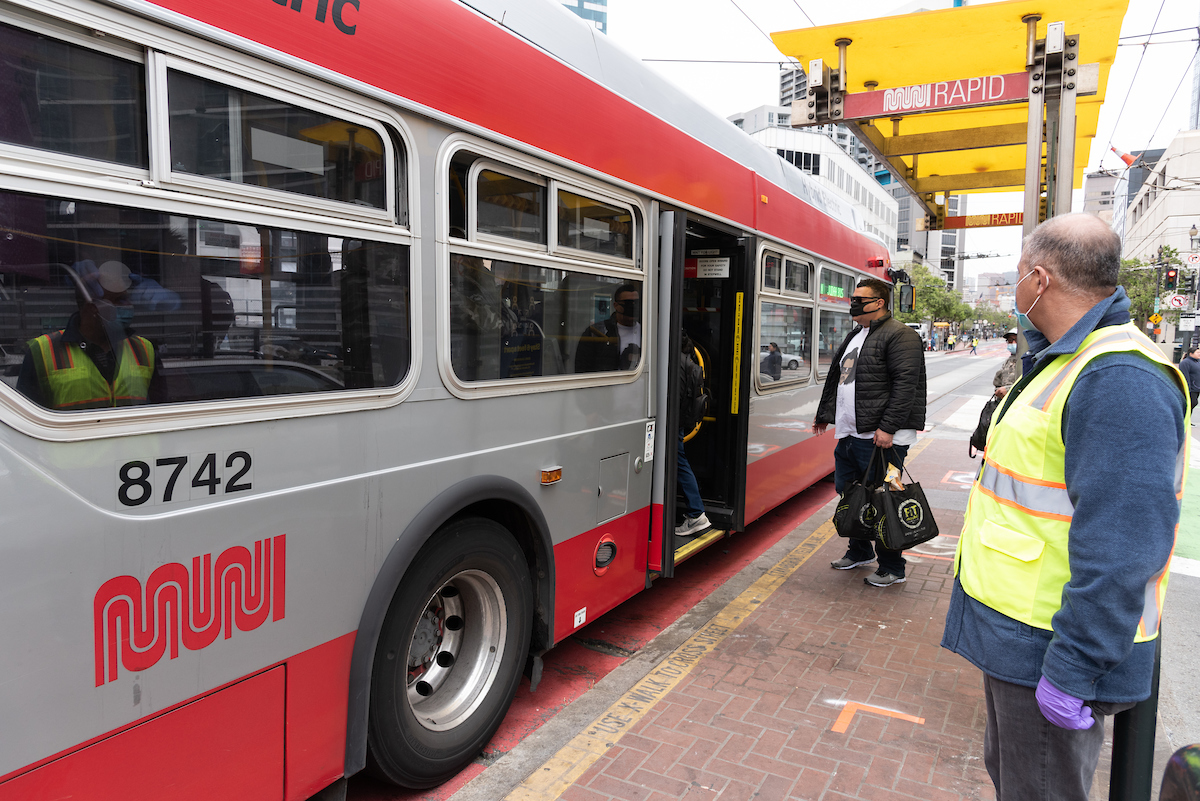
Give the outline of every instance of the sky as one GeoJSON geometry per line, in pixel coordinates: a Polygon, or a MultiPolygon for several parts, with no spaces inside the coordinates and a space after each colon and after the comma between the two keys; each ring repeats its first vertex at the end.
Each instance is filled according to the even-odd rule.
{"type": "MultiPolygon", "coordinates": [[[[839,3],[807,0],[608,0],[608,37],[697,100],[723,117],[762,105],[777,105],[779,62],[787,60],[767,37],[768,33],[904,13],[919,8],[945,8],[953,4],[950,0],[917,0],[902,6],[897,0],[845,0],[839,3]],[[651,59],[757,61],[761,64],[667,63],[651,59]]],[[[1130,0],[1120,36],[1124,37],[1109,75],[1107,90],[1089,160],[1089,170],[1124,167],[1108,146],[1127,151],[1166,147],[1177,132],[1187,125],[1190,103],[1200,10],[1195,0],[1130,0]]],[[[1020,247],[1020,227],[968,231],[965,252],[998,254],[993,258],[965,260],[965,274],[1015,269],[1020,247]]],[[[972,194],[968,201],[968,214],[1022,211],[1021,193],[972,194]]],[[[1075,190],[1075,210],[1082,208],[1082,190],[1075,190]]],[[[930,32],[929,46],[936,47],[936,32],[930,32]]]]}

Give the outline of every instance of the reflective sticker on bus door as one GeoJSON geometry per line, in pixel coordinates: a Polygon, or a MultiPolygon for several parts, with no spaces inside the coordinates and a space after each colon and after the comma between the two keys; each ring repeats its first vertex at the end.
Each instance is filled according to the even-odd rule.
{"type": "Polygon", "coordinates": [[[737,415],[739,407],[739,395],[741,375],[742,327],[744,293],[739,291],[736,295],[735,320],[733,351],[732,388],[731,399],[731,414],[737,415]]]}

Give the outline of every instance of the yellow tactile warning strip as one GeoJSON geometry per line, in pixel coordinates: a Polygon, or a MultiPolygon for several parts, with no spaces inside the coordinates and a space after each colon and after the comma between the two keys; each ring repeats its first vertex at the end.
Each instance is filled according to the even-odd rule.
{"type": "Polygon", "coordinates": [[[827,521],[736,598],[695,634],[681,645],[631,688],[601,716],[595,720],[509,794],[506,801],[550,801],[557,798],[573,784],[659,701],[667,695],[691,671],[704,655],[710,653],[822,546],[837,534],[831,521],[827,521]]]}

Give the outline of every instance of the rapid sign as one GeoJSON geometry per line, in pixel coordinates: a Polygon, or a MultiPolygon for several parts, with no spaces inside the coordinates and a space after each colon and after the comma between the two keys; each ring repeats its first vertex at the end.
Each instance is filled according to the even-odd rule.
{"type": "Polygon", "coordinates": [[[1028,100],[1029,78],[1027,72],[1021,72],[922,84],[845,95],[844,120],[871,119],[898,114],[908,114],[1024,102],[1028,100]]]}

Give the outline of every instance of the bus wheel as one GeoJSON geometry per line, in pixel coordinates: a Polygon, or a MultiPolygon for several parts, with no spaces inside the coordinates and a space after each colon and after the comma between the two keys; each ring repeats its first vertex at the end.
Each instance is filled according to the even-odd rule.
{"type": "Polygon", "coordinates": [[[446,781],[468,764],[482,749],[502,722],[519,684],[531,637],[532,593],[529,573],[522,550],[507,529],[490,520],[470,518],[451,522],[420,551],[402,580],[383,623],[373,665],[368,735],[369,769],[376,777],[408,788],[425,789],[446,781]]]}

